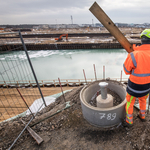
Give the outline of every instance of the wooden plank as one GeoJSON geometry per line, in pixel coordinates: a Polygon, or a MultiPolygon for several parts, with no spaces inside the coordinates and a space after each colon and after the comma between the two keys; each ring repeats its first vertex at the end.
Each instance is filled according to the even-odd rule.
{"type": "MultiPolygon", "coordinates": [[[[39,145],[44,141],[37,133],[28,126],[27,129],[31,136],[35,139],[38,144],[39,145]]],[[[25,126],[26,124],[21,118],[21,122],[22,121],[25,126]]]]}
{"type": "Polygon", "coordinates": [[[95,1],[94,4],[90,7],[89,11],[90,10],[93,14],[104,26],[118,41],[124,48],[128,53],[132,52],[133,50],[132,46],[129,42],[121,32],[118,28],[107,15],[102,9],[95,1]]]}

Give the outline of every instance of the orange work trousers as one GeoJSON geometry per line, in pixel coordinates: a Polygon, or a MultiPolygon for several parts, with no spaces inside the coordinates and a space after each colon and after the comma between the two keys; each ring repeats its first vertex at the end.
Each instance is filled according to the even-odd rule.
{"type": "MultiPolygon", "coordinates": [[[[136,97],[133,96],[127,93],[126,98],[127,102],[125,107],[126,109],[126,122],[130,124],[133,124],[133,109],[136,98],[136,97]]],[[[147,96],[140,97],[138,98],[139,102],[139,106],[140,110],[139,114],[142,119],[145,119],[146,105],[146,99],[148,98],[149,94],[145,95],[147,96]]]]}

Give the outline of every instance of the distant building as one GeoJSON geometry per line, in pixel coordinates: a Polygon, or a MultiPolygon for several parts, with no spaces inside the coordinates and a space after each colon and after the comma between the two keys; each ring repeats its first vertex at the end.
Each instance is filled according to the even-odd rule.
{"type": "Polygon", "coordinates": [[[95,23],[95,27],[103,27],[103,25],[99,23],[95,23]]]}
{"type": "Polygon", "coordinates": [[[80,28],[81,27],[90,27],[92,25],[90,24],[81,24],[80,28]]]}
{"type": "Polygon", "coordinates": [[[150,28],[150,23],[144,23],[144,25],[146,28],[150,28]]]}
{"type": "Polygon", "coordinates": [[[77,28],[81,27],[77,24],[53,24],[48,26],[50,27],[48,28],[77,28]]]}
{"type": "Polygon", "coordinates": [[[136,25],[132,23],[127,25],[129,26],[127,27],[134,27],[136,25]]]}
{"type": "Polygon", "coordinates": [[[145,25],[143,24],[135,24],[135,27],[140,28],[145,28],[145,25]]]}
{"type": "MultiPolygon", "coordinates": [[[[54,29],[65,28],[63,29],[68,28],[76,28],[85,27],[83,28],[92,27],[102,27],[104,26],[100,23],[94,23],[96,24],[91,23],[93,24],[28,24],[12,25],[0,25],[0,28],[18,29],[47,29],[52,28],[54,29]]],[[[118,27],[129,27],[144,28],[150,28],[150,23],[136,24],[130,23],[132,24],[122,23],[116,23],[114,24],[118,27]]]]}
{"type": "Polygon", "coordinates": [[[118,27],[128,27],[128,24],[126,23],[116,23],[114,24],[118,27]]]}

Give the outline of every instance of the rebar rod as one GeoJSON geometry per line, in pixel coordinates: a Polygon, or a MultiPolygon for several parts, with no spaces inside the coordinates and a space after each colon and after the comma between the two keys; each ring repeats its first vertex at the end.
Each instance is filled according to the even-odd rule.
{"type": "Polygon", "coordinates": [[[25,100],[18,88],[16,88],[19,94],[23,100],[25,104],[31,113],[33,117],[34,117],[34,116],[31,110],[25,100]]]}
{"type": "Polygon", "coordinates": [[[66,103],[66,101],[63,91],[61,83],[59,78],[58,78],[61,89],[64,100],[66,103]]]}
{"type": "Polygon", "coordinates": [[[96,71],[95,64],[93,64],[94,67],[95,79],[97,81],[96,71]]]}
{"type": "Polygon", "coordinates": [[[87,84],[87,81],[84,69],[83,68],[83,72],[86,84],[87,84]]]}
{"type": "Polygon", "coordinates": [[[105,79],[105,66],[103,66],[103,79],[105,79]]]}

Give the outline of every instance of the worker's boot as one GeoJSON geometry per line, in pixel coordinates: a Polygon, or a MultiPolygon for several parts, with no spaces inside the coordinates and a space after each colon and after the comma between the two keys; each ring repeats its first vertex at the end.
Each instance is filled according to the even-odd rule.
{"type": "Polygon", "coordinates": [[[143,122],[147,121],[146,120],[145,118],[143,118],[145,119],[141,118],[140,113],[137,117],[143,122]]]}
{"type": "Polygon", "coordinates": [[[134,124],[130,124],[125,121],[122,122],[123,127],[132,127],[133,125],[134,124]]]}

